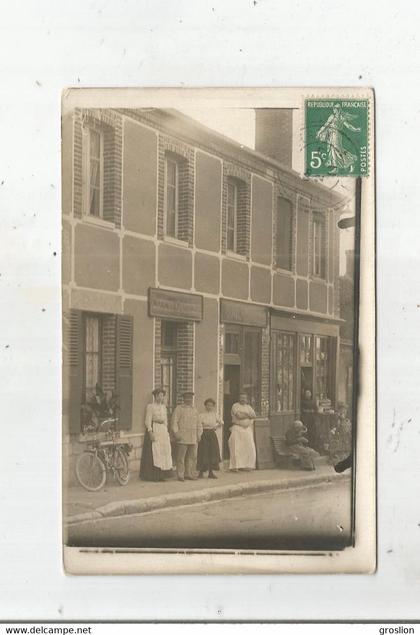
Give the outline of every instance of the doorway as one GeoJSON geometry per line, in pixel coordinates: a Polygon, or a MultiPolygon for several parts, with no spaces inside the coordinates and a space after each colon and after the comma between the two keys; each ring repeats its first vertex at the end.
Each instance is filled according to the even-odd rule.
{"type": "Polygon", "coordinates": [[[238,399],[240,387],[240,364],[226,364],[224,367],[224,391],[223,414],[224,425],[223,430],[223,459],[229,459],[229,448],[228,441],[230,434],[230,429],[232,424],[231,413],[232,406],[238,399]]]}

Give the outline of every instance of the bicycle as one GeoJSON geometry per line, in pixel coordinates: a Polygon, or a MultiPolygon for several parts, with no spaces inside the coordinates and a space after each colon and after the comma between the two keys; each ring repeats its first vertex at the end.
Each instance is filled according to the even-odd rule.
{"type": "Polygon", "coordinates": [[[103,487],[106,481],[107,472],[112,472],[115,480],[122,486],[126,485],[129,481],[129,471],[128,458],[133,446],[127,442],[122,442],[118,440],[120,433],[115,429],[118,422],[118,418],[108,418],[101,422],[97,431],[105,433],[106,440],[101,440],[94,438],[87,441],[87,447],[78,458],[76,464],[76,472],[77,480],[83,488],[89,491],[98,491],[103,487]]]}

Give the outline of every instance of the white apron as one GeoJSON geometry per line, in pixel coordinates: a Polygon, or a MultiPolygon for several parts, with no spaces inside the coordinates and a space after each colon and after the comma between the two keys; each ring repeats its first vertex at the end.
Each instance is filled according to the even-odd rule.
{"type": "Polygon", "coordinates": [[[167,427],[164,423],[159,423],[153,422],[153,433],[155,437],[155,441],[152,444],[152,453],[154,466],[159,468],[162,470],[171,470],[173,466],[172,460],[170,438],[167,427]]]}
{"type": "Polygon", "coordinates": [[[253,436],[253,425],[251,424],[248,428],[244,428],[238,425],[233,425],[231,429],[231,433],[228,441],[230,454],[230,469],[241,469],[245,468],[250,469],[255,469],[256,465],[256,451],[253,436]]]}

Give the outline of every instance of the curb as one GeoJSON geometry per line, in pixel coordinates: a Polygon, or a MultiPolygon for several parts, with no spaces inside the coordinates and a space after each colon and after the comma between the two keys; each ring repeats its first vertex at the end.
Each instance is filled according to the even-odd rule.
{"type": "Polygon", "coordinates": [[[119,516],[144,513],[170,507],[220,500],[241,496],[245,494],[252,494],[277,490],[285,490],[305,486],[310,486],[339,479],[351,478],[347,473],[337,474],[332,473],[310,477],[303,476],[282,480],[266,480],[221,486],[205,490],[198,490],[152,497],[145,499],[138,499],[112,502],[100,507],[95,510],[74,515],[64,518],[64,522],[69,525],[90,521],[119,516]]]}

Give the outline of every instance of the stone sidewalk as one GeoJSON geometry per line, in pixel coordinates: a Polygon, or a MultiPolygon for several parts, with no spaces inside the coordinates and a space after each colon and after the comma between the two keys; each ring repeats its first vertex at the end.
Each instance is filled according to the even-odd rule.
{"type": "Polygon", "coordinates": [[[121,487],[109,476],[104,489],[98,492],[88,492],[80,486],[72,486],[64,493],[63,500],[64,521],[68,524],[80,523],[84,521],[122,515],[143,513],[163,508],[224,499],[247,494],[315,485],[342,478],[349,478],[349,473],[337,475],[331,465],[320,465],[315,472],[275,469],[234,473],[227,471],[217,472],[218,479],[213,480],[206,478],[193,481],[180,482],[174,477],[164,482],[157,483],[140,481],[136,474],[132,473],[130,481],[127,486],[121,487]]]}

